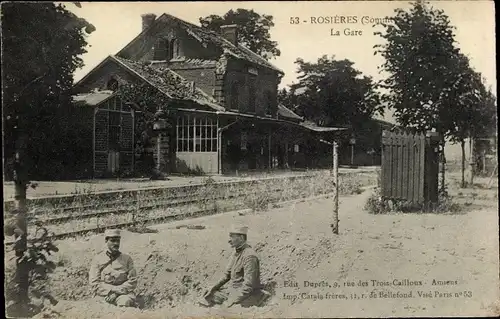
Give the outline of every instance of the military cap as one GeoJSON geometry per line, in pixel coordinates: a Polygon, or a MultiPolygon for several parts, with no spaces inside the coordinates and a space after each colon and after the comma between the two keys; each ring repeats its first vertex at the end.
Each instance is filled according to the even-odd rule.
{"type": "Polygon", "coordinates": [[[248,231],[248,227],[244,226],[232,226],[230,230],[230,233],[237,234],[242,234],[247,235],[248,231]]]}
{"type": "Polygon", "coordinates": [[[116,229],[107,229],[105,232],[105,238],[112,237],[121,237],[121,235],[120,230],[116,229]]]}

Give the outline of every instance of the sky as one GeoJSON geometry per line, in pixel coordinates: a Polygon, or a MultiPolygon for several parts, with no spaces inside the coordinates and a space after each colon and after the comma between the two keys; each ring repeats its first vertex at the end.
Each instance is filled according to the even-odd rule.
{"type": "MultiPolygon", "coordinates": [[[[87,37],[87,53],[82,56],[85,66],[75,72],[75,81],[79,80],[109,55],[115,54],[141,32],[142,25],[141,14],[153,13],[159,16],[163,13],[167,13],[189,22],[199,25],[199,18],[213,14],[222,15],[231,9],[243,8],[252,9],[260,14],[272,15],[275,25],[270,31],[271,39],[277,42],[282,55],[269,61],[286,73],[279,87],[283,88],[297,81],[297,67],[294,62],[299,57],[306,61],[314,62],[323,55],[333,56],[337,59],[348,59],[354,62],[353,66],[376,81],[384,77],[377,69],[385,61],[378,55],[374,55],[373,46],[384,42],[381,37],[374,35],[374,31],[384,31],[380,26],[374,27],[371,21],[393,15],[396,8],[410,8],[410,1],[330,1],[250,2],[81,2],[82,9],[68,3],[67,8],[94,25],[97,29],[87,37]],[[345,28],[358,35],[344,35],[345,28]],[[334,36],[337,30],[341,35],[334,36]],[[297,16],[299,23],[291,23],[296,21],[297,16]]],[[[479,1],[430,1],[430,5],[437,9],[442,9],[449,17],[452,25],[456,27],[455,38],[461,51],[469,57],[472,67],[483,75],[487,84],[496,95],[495,34],[495,11],[493,1],[479,1]]]]}

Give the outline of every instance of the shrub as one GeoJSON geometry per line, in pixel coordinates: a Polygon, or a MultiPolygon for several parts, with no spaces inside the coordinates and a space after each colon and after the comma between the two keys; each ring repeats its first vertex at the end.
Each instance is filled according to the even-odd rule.
{"type": "Polygon", "coordinates": [[[388,206],[386,201],[382,200],[379,188],[376,188],[365,204],[364,209],[368,211],[369,213],[374,214],[382,214],[388,212],[389,210],[388,206]]]}
{"type": "Polygon", "coordinates": [[[381,198],[380,189],[376,188],[365,204],[365,210],[372,214],[382,214],[392,212],[396,212],[409,213],[413,212],[420,213],[456,213],[461,211],[462,207],[456,203],[454,203],[451,197],[445,193],[439,195],[437,204],[423,204],[400,200],[389,200],[381,198]]]}
{"type": "MultiPolygon", "coordinates": [[[[48,259],[51,254],[59,250],[53,243],[46,228],[38,227],[35,232],[34,238],[29,241],[27,245],[27,249],[22,256],[17,256],[16,264],[20,267],[26,267],[29,275],[30,299],[35,298],[43,300],[49,300],[53,305],[58,302],[48,293],[46,282],[48,278],[48,274],[53,272],[57,265],[48,259]]],[[[42,307],[31,304],[27,305],[19,302],[18,294],[17,272],[11,269],[6,270],[6,279],[7,283],[5,289],[5,293],[7,312],[12,315],[31,316],[40,311],[42,307]]]]}
{"type": "Polygon", "coordinates": [[[270,188],[268,184],[264,182],[257,182],[252,188],[245,196],[243,201],[246,207],[250,208],[253,211],[262,211],[267,209],[272,200],[271,195],[270,188]]]}

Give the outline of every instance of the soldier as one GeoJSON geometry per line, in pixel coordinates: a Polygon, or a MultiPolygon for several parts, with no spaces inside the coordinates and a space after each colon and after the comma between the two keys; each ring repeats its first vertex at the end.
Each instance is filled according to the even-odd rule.
{"type": "Polygon", "coordinates": [[[137,283],[137,276],[132,259],[129,255],[119,252],[121,235],[119,230],[106,230],[105,234],[105,238],[107,249],[98,254],[93,261],[89,273],[89,280],[91,288],[94,294],[104,298],[108,303],[123,307],[134,307],[136,297],[134,293],[137,283]]]}
{"type": "Polygon", "coordinates": [[[247,243],[247,227],[233,227],[229,234],[230,238],[229,243],[235,250],[226,269],[223,277],[211,288],[205,292],[203,298],[199,303],[203,306],[210,307],[216,304],[223,304],[229,307],[239,303],[242,307],[257,306],[263,303],[270,295],[267,291],[263,290],[260,281],[260,271],[259,260],[255,252],[247,243]],[[228,288],[221,288],[228,282],[231,282],[228,288]]]}

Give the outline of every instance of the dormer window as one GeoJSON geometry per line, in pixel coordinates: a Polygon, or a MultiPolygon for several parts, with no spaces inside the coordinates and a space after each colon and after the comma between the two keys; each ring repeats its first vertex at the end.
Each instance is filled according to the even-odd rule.
{"type": "Polygon", "coordinates": [[[165,60],[169,59],[169,44],[167,40],[165,39],[160,38],[156,40],[156,44],[154,50],[154,55],[153,59],[156,60],[165,60]]]}

